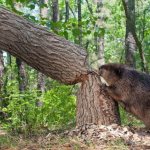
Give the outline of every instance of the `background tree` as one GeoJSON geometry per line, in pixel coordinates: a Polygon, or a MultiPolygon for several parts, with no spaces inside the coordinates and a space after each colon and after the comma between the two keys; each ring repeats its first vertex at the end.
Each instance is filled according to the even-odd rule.
{"type": "Polygon", "coordinates": [[[144,53],[143,50],[142,45],[138,38],[136,33],[135,20],[135,1],[133,0],[122,0],[126,16],[126,32],[125,43],[126,59],[126,64],[127,64],[132,67],[135,67],[136,62],[135,61],[134,54],[137,48],[138,47],[141,60],[141,67],[143,71],[147,71],[144,53]]]}
{"type": "Polygon", "coordinates": [[[4,52],[0,51],[0,94],[2,94],[1,91],[2,93],[3,80],[2,79],[4,72],[4,64],[3,57],[3,53],[4,52]]]}

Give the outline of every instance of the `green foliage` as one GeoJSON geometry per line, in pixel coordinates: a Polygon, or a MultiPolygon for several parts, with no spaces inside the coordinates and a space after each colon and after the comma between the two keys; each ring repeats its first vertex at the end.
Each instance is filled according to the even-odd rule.
{"type": "Polygon", "coordinates": [[[127,113],[121,106],[119,110],[120,110],[121,121],[122,125],[133,126],[139,126],[143,127],[144,126],[142,122],[141,121],[136,119],[135,117],[128,113],[127,113]]]}
{"type": "Polygon", "coordinates": [[[66,125],[66,124],[70,122],[70,123],[75,121],[75,106],[76,100],[75,96],[71,94],[71,89],[69,86],[61,85],[60,87],[60,85],[54,88],[49,91],[46,92],[43,97],[43,105],[41,111],[42,112],[40,118],[41,119],[45,122],[42,122],[49,127],[58,126],[66,125]]]}
{"type": "Polygon", "coordinates": [[[1,109],[4,111],[8,113],[9,117],[7,119],[9,123],[8,126],[12,131],[19,132],[28,133],[32,131],[32,129],[34,129],[36,125],[36,118],[39,111],[37,105],[36,107],[37,96],[36,92],[32,91],[31,92],[27,92],[20,94],[19,93],[11,94],[9,97],[9,101],[10,101],[9,105],[5,108],[1,109]]]}
{"type": "Polygon", "coordinates": [[[15,147],[17,143],[16,142],[13,137],[12,137],[8,135],[0,135],[0,149],[4,149],[3,150],[7,148],[5,147],[11,147],[13,150],[14,145],[15,147]]]}
{"type": "Polygon", "coordinates": [[[76,97],[71,94],[71,90],[72,88],[70,86],[60,85],[57,83],[53,83],[58,86],[55,86],[40,97],[38,96],[38,92],[35,90],[26,91],[22,93],[11,93],[7,99],[9,102],[7,106],[6,107],[2,107],[1,110],[7,114],[7,116],[3,122],[3,127],[5,127],[11,131],[15,133],[22,133],[26,135],[33,133],[35,131],[37,132],[38,129],[42,129],[43,127],[47,129],[58,128],[63,125],[65,126],[69,123],[73,123],[75,120],[75,98],[76,97]]]}

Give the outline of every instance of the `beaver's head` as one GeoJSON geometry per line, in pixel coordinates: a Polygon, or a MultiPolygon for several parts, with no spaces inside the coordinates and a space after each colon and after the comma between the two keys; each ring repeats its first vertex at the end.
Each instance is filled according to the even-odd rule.
{"type": "Polygon", "coordinates": [[[103,65],[99,68],[99,74],[101,78],[101,81],[108,86],[114,85],[117,81],[121,79],[124,71],[125,66],[121,64],[116,64],[111,63],[103,65]]]}

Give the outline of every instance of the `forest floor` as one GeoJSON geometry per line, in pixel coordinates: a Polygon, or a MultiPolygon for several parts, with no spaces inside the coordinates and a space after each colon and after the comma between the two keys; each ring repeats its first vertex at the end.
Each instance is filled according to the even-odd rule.
{"type": "Polygon", "coordinates": [[[70,130],[66,130],[62,132],[55,131],[44,134],[24,138],[22,135],[14,136],[10,135],[9,133],[5,132],[2,130],[0,130],[0,150],[150,150],[150,133],[144,129],[139,128],[123,127],[116,125],[116,124],[108,126],[97,126],[92,124],[88,124],[88,125],[80,127],[70,130]]]}

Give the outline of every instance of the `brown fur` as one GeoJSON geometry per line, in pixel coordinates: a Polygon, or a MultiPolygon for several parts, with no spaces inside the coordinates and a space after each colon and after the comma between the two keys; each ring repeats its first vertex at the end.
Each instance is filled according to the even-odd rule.
{"type": "Polygon", "coordinates": [[[124,106],[127,111],[133,114],[138,118],[143,121],[146,126],[146,127],[150,128],[150,75],[144,74],[146,73],[139,72],[126,66],[119,64],[105,64],[99,68],[99,75],[104,78],[109,85],[110,86],[105,86],[104,88],[109,95],[114,99],[119,102],[123,103],[124,106]]]}

